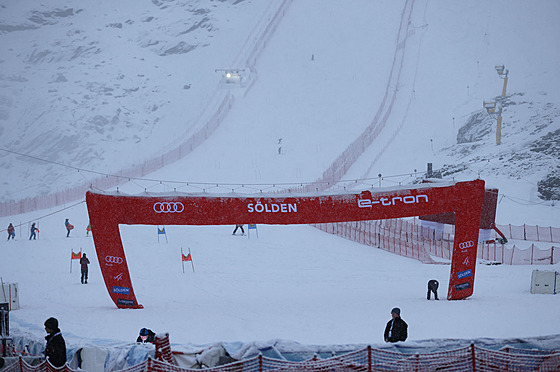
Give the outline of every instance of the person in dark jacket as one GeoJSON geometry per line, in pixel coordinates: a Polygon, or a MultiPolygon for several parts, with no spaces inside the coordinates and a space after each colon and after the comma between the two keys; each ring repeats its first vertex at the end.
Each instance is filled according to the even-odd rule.
{"type": "Polygon", "coordinates": [[[66,353],[66,348],[65,341],[58,326],[58,319],[51,317],[44,322],[45,329],[48,334],[45,338],[47,342],[46,347],[44,353],[49,362],[55,367],[61,367],[65,365],[67,360],[66,353]]]}
{"type": "Polygon", "coordinates": [[[136,342],[145,343],[154,343],[155,341],[155,333],[151,330],[146,328],[142,328],[139,333],[139,335],[136,341],[136,342]]]}
{"type": "Polygon", "coordinates": [[[32,223],[30,230],[30,236],[29,240],[36,240],[36,232],[40,231],[36,228],[36,223],[32,223]]]}
{"type": "Polygon", "coordinates": [[[81,258],[80,257],[81,273],[81,283],[83,284],[87,284],[88,274],[88,265],[90,262],[85,253],[84,252],[81,258]]]}
{"type": "Polygon", "coordinates": [[[439,285],[438,281],[434,279],[428,281],[428,287],[427,298],[429,301],[431,297],[431,293],[433,292],[435,300],[439,300],[437,292],[439,285]]]}
{"type": "Polygon", "coordinates": [[[8,235],[8,242],[12,237],[12,241],[15,237],[15,229],[12,223],[10,223],[7,229],[8,235]]]}
{"type": "Polygon", "coordinates": [[[408,335],[407,332],[408,325],[400,316],[400,308],[393,308],[391,312],[392,318],[387,324],[385,329],[384,336],[385,342],[390,342],[394,343],[400,341],[405,341],[408,335]]]}

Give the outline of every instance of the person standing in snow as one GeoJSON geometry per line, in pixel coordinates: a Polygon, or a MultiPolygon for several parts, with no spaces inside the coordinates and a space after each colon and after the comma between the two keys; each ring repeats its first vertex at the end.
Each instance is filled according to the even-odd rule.
{"type": "Polygon", "coordinates": [[[391,312],[392,318],[387,324],[385,330],[384,334],[384,338],[385,342],[390,342],[394,343],[400,341],[405,341],[408,335],[407,332],[408,325],[400,316],[400,308],[393,308],[391,312]]]}
{"type": "Polygon", "coordinates": [[[65,224],[67,231],[67,236],[65,237],[69,237],[70,233],[70,232],[73,228],[73,225],[69,223],[69,219],[68,218],[65,220],[65,224]]]}
{"type": "Polygon", "coordinates": [[[431,297],[431,293],[433,292],[435,300],[439,300],[437,292],[439,285],[438,281],[434,279],[428,281],[428,287],[427,298],[429,301],[431,297]]]}
{"type": "Polygon", "coordinates": [[[12,237],[12,241],[15,237],[15,229],[12,223],[10,223],[7,229],[8,235],[8,242],[12,237]]]}
{"type": "Polygon", "coordinates": [[[81,273],[81,283],[83,284],[87,284],[88,274],[88,265],[90,262],[85,253],[84,252],[81,258],[80,257],[81,273]]]}
{"type": "Polygon", "coordinates": [[[240,228],[242,233],[242,235],[244,235],[244,231],[242,223],[240,226],[240,224],[236,224],[236,226],[232,234],[233,235],[235,235],[237,230],[239,229],[237,228],[240,228]]]}
{"type": "Polygon", "coordinates": [[[36,232],[40,231],[35,227],[36,223],[32,223],[30,230],[30,236],[29,240],[36,240],[36,232]]]}
{"type": "Polygon", "coordinates": [[[44,322],[45,329],[48,334],[45,338],[47,342],[44,353],[49,362],[55,367],[61,367],[65,365],[67,360],[66,353],[66,348],[65,341],[58,326],[58,319],[51,317],[44,322]]]}

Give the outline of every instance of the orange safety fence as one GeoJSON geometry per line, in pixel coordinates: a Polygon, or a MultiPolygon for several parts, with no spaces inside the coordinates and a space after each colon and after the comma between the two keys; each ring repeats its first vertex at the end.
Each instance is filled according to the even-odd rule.
{"type": "MultiPolygon", "coordinates": [[[[558,371],[560,367],[560,350],[529,350],[506,347],[498,351],[485,349],[472,344],[463,348],[432,353],[415,353],[409,354],[372,348],[372,346],[326,359],[315,357],[309,360],[297,362],[259,356],[215,367],[210,366],[204,370],[214,372],[306,371],[433,371],[437,370],[458,371],[558,371]]],[[[158,335],[155,341],[156,359],[150,358],[138,364],[121,370],[123,372],[185,372],[201,370],[179,366],[170,347],[168,334],[158,335]]],[[[68,364],[57,369],[45,360],[35,366],[26,362],[22,357],[12,359],[2,370],[8,372],[73,372],[81,370],[71,369],[68,364]]]]}
{"type": "MultiPolygon", "coordinates": [[[[205,371],[218,372],[302,371],[433,371],[437,370],[454,371],[545,371],[557,371],[560,367],[560,351],[535,351],[518,349],[514,351],[510,349],[499,351],[483,349],[473,344],[463,348],[435,353],[419,354],[407,354],[376,349],[369,346],[361,350],[327,359],[314,358],[306,361],[297,362],[268,358],[260,355],[250,359],[216,367],[205,368],[205,371]]],[[[124,372],[154,371],[159,372],[185,372],[196,371],[200,369],[185,368],[159,360],[149,359],[138,365],[122,370],[124,372]]]]}
{"type": "MultiPolygon", "coordinates": [[[[453,247],[453,232],[437,232],[433,229],[404,219],[390,219],[388,220],[377,220],[318,224],[312,225],[321,230],[365,245],[374,246],[387,251],[407,257],[416,259],[424,263],[442,263],[437,259],[450,260],[453,247]]],[[[542,249],[532,244],[523,250],[515,245],[511,246],[494,243],[479,242],[477,255],[479,259],[514,265],[527,264],[531,265],[544,264],[555,264],[560,262],[560,247],[551,246],[547,249],[542,249]]]]}
{"type": "Polygon", "coordinates": [[[560,228],[552,227],[547,227],[528,225],[513,225],[509,224],[507,225],[497,225],[498,229],[509,239],[518,240],[524,240],[555,243],[560,243],[560,228]]]}

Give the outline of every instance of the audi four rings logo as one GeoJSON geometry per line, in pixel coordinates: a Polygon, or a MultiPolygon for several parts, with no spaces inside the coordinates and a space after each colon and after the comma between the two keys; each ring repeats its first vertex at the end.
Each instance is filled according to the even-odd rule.
{"type": "Polygon", "coordinates": [[[153,208],[156,213],[179,213],[183,212],[184,208],[184,205],[180,202],[156,202],[153,207],[153,208]]]}
{"type": "Polygon", "coordinates": [[[461,249],[465,249],[473,247],[475,245],[473,241],[466,241],[468,242],[463,242],[459,244],[459,248],[461,249]]]}
{"type": "Polygon", "coordinates": [[[108,263],[115,264],[119,264],[123,263],[123,258],[119,257],[111,256],[107,256],[106,255],[105,260],[108,263]]]}

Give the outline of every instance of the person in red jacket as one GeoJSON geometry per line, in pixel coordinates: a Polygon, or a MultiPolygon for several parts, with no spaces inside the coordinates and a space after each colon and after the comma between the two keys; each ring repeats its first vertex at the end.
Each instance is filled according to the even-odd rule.
{"type": "Polygon", "coordinates": [[[81,258],[80,257],[81,273],[81,283],[83,284],[87,284],[88,274],[88,265],[90,262],[85,253],[84,252],[81,258]]]}
{"type": "Polygon", "coordinates": [[[15,229],[12,223],[10,223],[7,229],[8,235],[8,242],[12,237],[12,241],[15,237],[15,229]]]}

